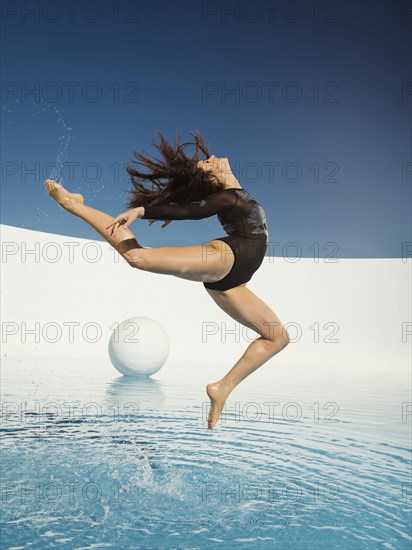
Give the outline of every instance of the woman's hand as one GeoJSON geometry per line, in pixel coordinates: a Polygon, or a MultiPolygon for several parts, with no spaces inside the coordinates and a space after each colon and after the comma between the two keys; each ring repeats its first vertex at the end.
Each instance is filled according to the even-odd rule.
{"type": "Polygon", "coordinates": [[[122,225],[126,229],[137,219],[142,217],[144,214],[144,207],[138,207],[118,215],[106,228],[107,229],[112,228],[111,232],[111,236],[115,236],[117,231],[118,227],[122,225]]]}
{"type": "MultiPolygon", "coordinates": [[[[163,224],[161,227],[162,228],[164,228],[172,222],[174,220],[163,220],[164,223],[163,224]]],[[[148,220],[150,226],[151,225],[157,221],[159,221],[160,220],[152,219],[151,219],[148,220]]]]}

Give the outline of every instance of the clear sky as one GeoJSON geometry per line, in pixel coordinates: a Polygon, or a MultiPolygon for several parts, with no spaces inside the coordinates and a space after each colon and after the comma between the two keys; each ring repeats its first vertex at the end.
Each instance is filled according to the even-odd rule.
{"type": "MultiPolygon", "coordinates": [[[[1,220],[4,224],[57,234],[101,240],[101,236],[81,220],[67,213],[47,196],[43,181],[52,175],[69,190],[84,194],[87,204],[115,216],[125,210],[126,192],[131,185],[124,167],[132,157],[133,148],[154,154],[158,153],[150,143],[158,129],[171,141],[179,130],[186,141],[192,128],[201,131],[213,155],[227,157],[240,184],[257,198],[266,212],[269,231],[268,255],[312,257],[369,258],[402,257],[403,243],[411,242],[411,114],[412,96],[411,53],[411,3],[401,1],[285,2],[150,1],[54,2],[2,2],[1,220]]],[[[144,246],[192,245],[225,235],[216,217],[195,221],[174,221],[165,229],[140,219],[130,227],[144,246]]]]}

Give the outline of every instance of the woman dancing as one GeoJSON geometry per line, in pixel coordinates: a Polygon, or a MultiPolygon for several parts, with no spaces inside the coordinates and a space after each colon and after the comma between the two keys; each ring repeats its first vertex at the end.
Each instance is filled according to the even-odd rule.
{"type": "Polygon", "coordinates": [[[61,207],[90,224],[132,267],[146,271],[171,275],[185,279],[202,282],[207,292],[219,307],[238,322],[260,334],[249,346],[233,367],[222,379],[205,387],[211,402],[207,428],[214,430],[228,396],[239,383],[285,347],[290,340],[286,329],[271,308],[245,286],[262,262],[265,255],[268,234],[265,215],[262,208],[246,189],[242,188],[232,172],[227,158],[218,158],[210,154],[200,133],[191,131],[195,143],[181,143],[178,136],[173,147],[158,131],[159,144],[153,143],[163,156],[161,160],[133,151],[139,163],[150,171],[142,172],[130,164],[126,168],[135,189],[126,191],[132,195],[126,206],[132,208],[114,218],[107,214],[85,205],[82,194],[68,192],[63,186],[48,178],[45,183],[46,191],[61,207]],[[212,240],[204,245],[146,248],[139,244],[129,226],[139,218],[150,220],[149,224],[162,219],[164,228],[173,220],[202,219],[216,214],[227,235],[212,240]],[[195,145],[195,154],[190,158],[184,151],[185,145],[195,145]],[[152,190],[142,184],[146,181],[152,182],[152,190]],[[199,158],[199,151],[207,157],[203,160],[199,158]]]}

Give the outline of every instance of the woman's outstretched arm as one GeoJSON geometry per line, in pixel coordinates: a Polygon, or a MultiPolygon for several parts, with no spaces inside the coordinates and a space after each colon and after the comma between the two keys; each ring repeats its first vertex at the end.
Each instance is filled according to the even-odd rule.
{"type": "Polygon", "coordinates": [[[237,198],[236,194],[223,191],[212,194],[204,200],[184,204],[172,203],[164,205],[139,206],[121,214],[114,218],[106,228],[111,230],[111,235],[116,235],[117,228],[121,225],[128,229],[131,224],[138,218],[153,220],[169,220],[202,219],[229,210],[235,206],[237,202],[237,198]]]}
{"type": "Polygon", "coordinates": [[[141,219],[175,220],[192,219],[200,219],[208,217],[230,209],[234,207],[237,201],[237,197],[235,193],[223,191],[214,194],[201,201],[197,201],[184,204],[172,203],[165,205],[156,205],[144,207],[144,214],[141,219]]]}

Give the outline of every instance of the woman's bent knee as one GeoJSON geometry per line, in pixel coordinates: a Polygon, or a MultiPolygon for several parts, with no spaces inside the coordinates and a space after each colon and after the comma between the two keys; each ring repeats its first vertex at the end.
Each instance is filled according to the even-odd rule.
{"type": "Polygon", "coordinates": [[[135,238],[129,238],[131,239],[126,239],[120,242],[116,245],[117,252],[126,260],[131,267],[136,267],[142,269],[143,267],[145,254],[141,252],[147,250],[139,244],[135,238]]]}
{"type": "Polygon", "coordinates": [[[275,343],[283,349],[290,343],[290,337],[285,327],[284,326],[277,336],[275,343]]]}
{"type": "Polygon", "coordinates": [[[281,335],[281,340],[283,344],[283,347],[286,347],[290,342],[290,337],[288,332],[285,327],[283,327],[281,335]]]}
{"type": "Polygon", "coordinates": [[[284,349],[290,342],[290,337],[285,327],[283,329],[278,331],[269,339],[267,341],[268,346],[273,352],[275,354],[284,349]]]}
{"type": "Polygon", "coordinates": [[[139,247],[138,249],[134,249],[124,253],[123,256],[127,262],[131,267],[143,270],[148,270],[148,264],[146,256],[139,247]]]}

